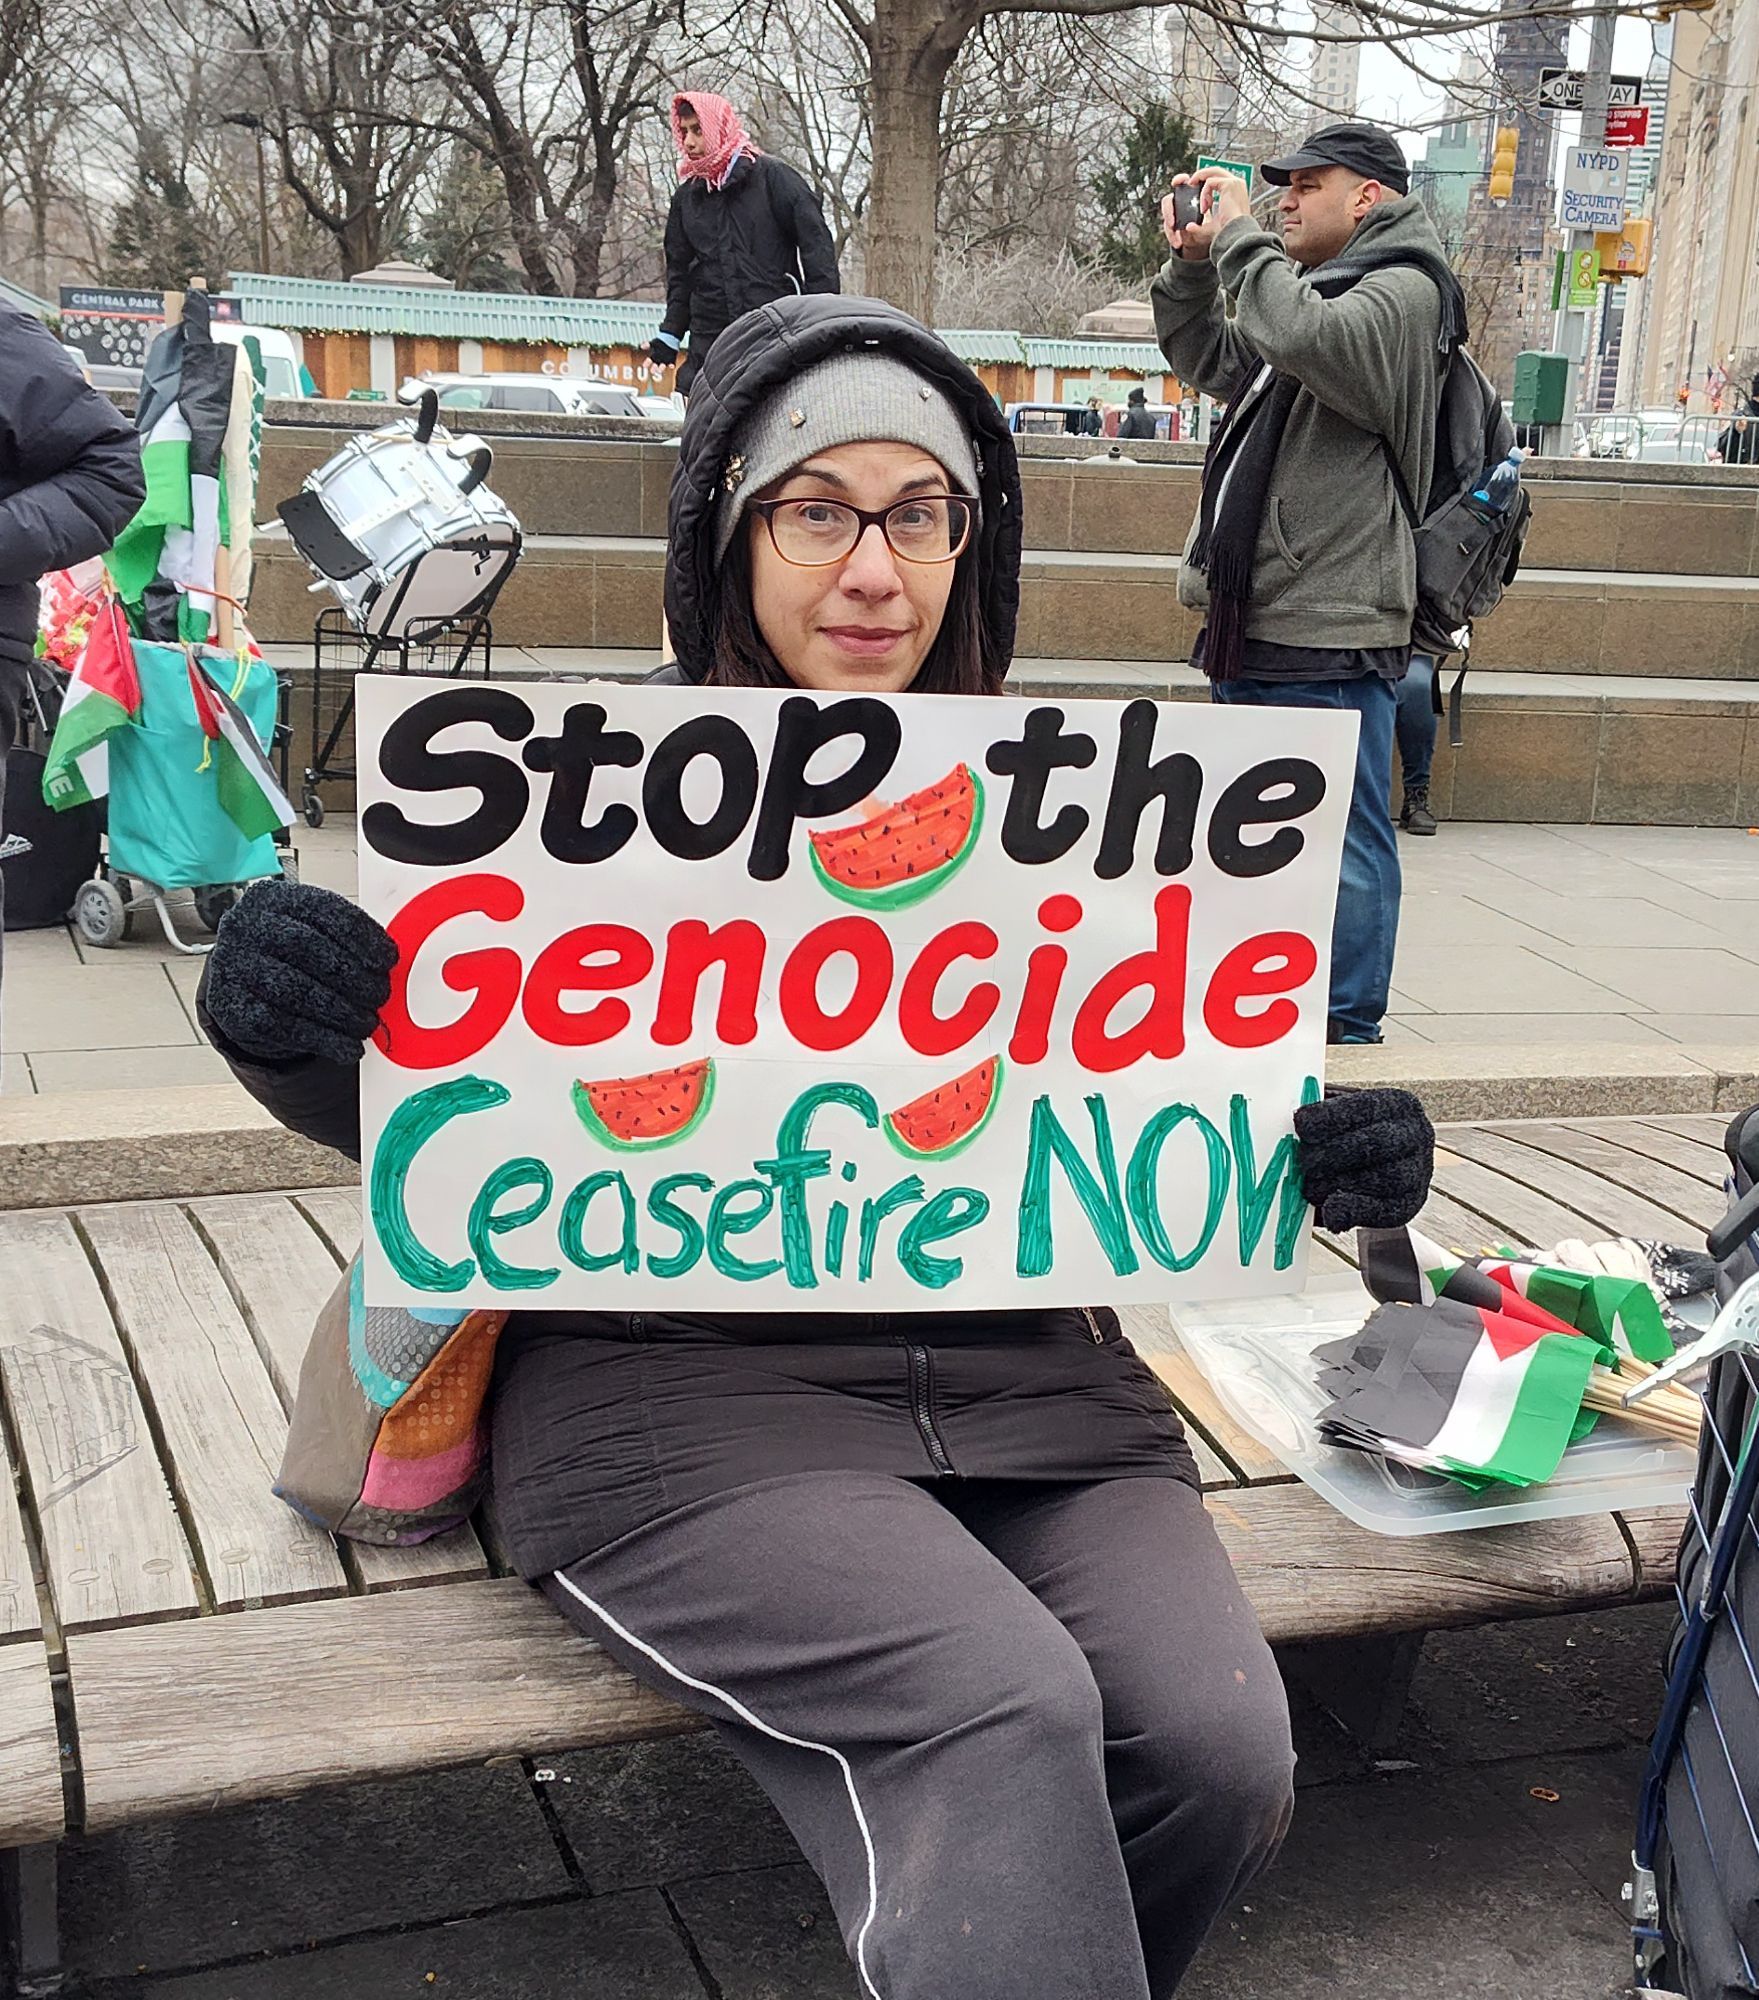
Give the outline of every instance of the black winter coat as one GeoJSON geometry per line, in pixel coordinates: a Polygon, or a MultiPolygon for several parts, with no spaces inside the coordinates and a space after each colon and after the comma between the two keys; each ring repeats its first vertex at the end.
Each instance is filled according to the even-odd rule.
{"type": "Polygon", "coordinates": [[[0,668],[24,666],[32,656],[38,623],[38,578],[106,551],[146,498],[139,442],[132,423],[100,392],[90,387],[43,323],[19,309],[0,305],[0,668]]]}
{"type": "Polygon", "coordinates": [[[767,154],[738,160],[720,190],[695,179],[683,180],[672,197],[665,231],[666,309],[661,331],[680,340],[689,332],[697,356],[741,315],[772,300],[800,292],[832,295],[840,289],[835,249],[815,193],[794,169],[767,154]]]}

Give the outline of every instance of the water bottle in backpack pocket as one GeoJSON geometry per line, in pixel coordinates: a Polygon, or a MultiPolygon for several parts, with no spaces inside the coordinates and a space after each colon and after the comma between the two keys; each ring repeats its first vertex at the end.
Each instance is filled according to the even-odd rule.
{"type": "MultiPolygon", "coordinates": [[[[1413,650],[1435,655],[1437,713],[1442,663],[1453,653],[1468,657],[1473,623],[1493,610],[1516,575],[1531,516],[1531,500],[1519,477],[1523,454],[1513,444],[1513,431],[1494,386],[1462,348],[1453,350],[1439,397],[1434,468],[1426,506],[1418,511],[1389,446],[1387,456],[1402,509],[1412,529],[1417,563],[1417,598],[1412,637],[1413,650]]],[[[1448,698],[1449,739],[1455,749],[1463,742],[1459,697],[1466,668],[1464,658],[1448,698]]]]}

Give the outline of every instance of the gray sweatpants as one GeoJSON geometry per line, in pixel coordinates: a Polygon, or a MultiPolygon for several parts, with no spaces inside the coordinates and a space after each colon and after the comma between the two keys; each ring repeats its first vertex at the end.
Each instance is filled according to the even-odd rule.
{"type": "Polygon", "coordinates": [[[1123,1478],[1074,1487],[1020,1482],[918,1483],[863,1474],[806,1474],[753,1484],[661,1517],[542,1584],[560,1610],[642,1680],[710,1718],[769,1794],[825,1884],[866,2000],[1167,2000],[1223,1907],[1274,1854],[1291,1817],[1293,1755],[1280,1676],[1195,1491],[1177,1478],[1123,1478]]]}

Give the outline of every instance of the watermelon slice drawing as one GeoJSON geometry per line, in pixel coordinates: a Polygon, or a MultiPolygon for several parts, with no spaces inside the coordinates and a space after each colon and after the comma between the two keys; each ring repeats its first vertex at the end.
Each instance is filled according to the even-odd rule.
{"type": "Polygon", "coordinates": [[[574,1082],[571,1093],[577,1116],[594,1139],[613,1150],[636,1151],[665,1147],[683,1138],[699,1125],[713,1101],[715,1075],[713,1058],[705,1058],[639,1077],[574,1082]]]}
{"type": "Polygon", "coordinates": [[[948,1082],[935,1087],[883,1118],[885,1134],[896,1149],[911,1158],[945,1160],[958,1155],[980,1135],[992,1116],[1001,1091],[1004,1067],[1002,1057],[995,1055],[948,1082]]]}
{"type": "Polygon", "coordinates": [[[836,897],[870,911],[906,909],[933,893],[954,875],[975,849],[983,818],[984,794],[980,778],[962,762],[944,778],[854,825],[809,833],[813,867],[820,882],[836,897]]]}

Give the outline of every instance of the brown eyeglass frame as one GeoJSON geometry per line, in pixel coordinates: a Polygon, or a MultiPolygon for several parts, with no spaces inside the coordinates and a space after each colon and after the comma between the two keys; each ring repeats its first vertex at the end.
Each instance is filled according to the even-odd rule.
{"type": "Polygon", "coordinates": [[[869,526],[878,526],[889,550],[899,559],[925,568],[956,560],[969,545],[976,515],[976,503],[965,496],[948,493],[925,493],[907,497],[882,510],[866,510],[830,496],[805,496],[749,502],[746,510],[762,517],[778,558],[793,567],[822,568],[846,561],[858,548],[869,526]],[[853,541],[839,555],[814,563],[804,563],[785,554],[776,538],[773,516],[778,509],[805,505],[834,506],[855,517],[857,525],[853,541]],[[893,513],[926,501],[957,502],[965,511],[965,529],[956,546],[943,556],[922,557],[905,553],[892,541],[887,524],[893,513]]]}

